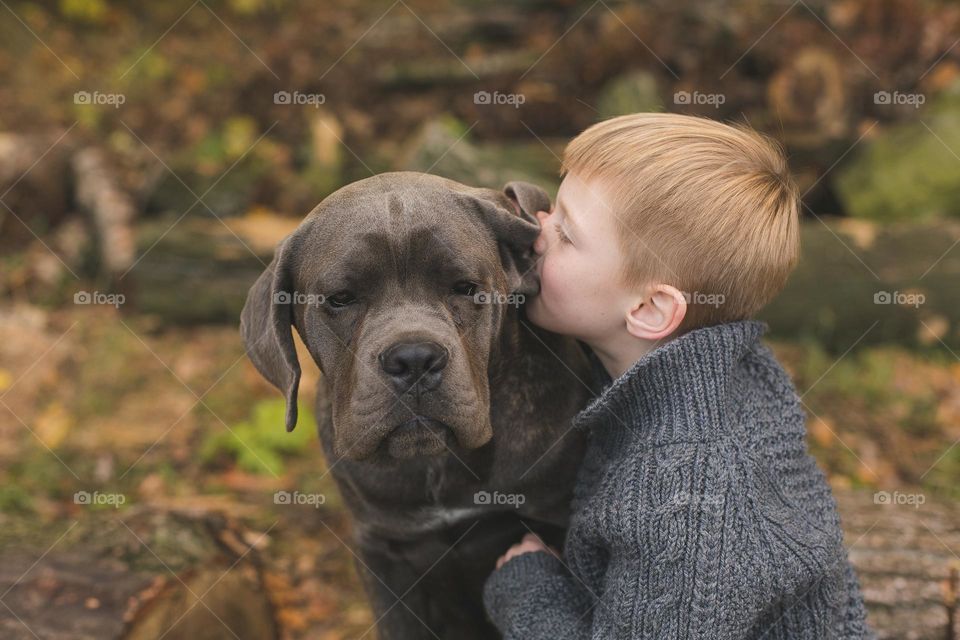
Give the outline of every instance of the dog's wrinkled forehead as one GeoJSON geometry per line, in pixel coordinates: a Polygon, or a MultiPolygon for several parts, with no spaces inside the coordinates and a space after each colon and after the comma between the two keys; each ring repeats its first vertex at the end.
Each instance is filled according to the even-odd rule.
{"type": "MultiPolygon", "coordinates": [[[[400,173],[383,175],[356,183],[328,197],[308,218],[310,237],[304,246],[323,247],[323,252],[302,251],[299,255],[301,275],[309,281],[328,281],[338,277],[369,282],[387,271],[402,278],[420,273],[481,278],[486,274],[473,272],[483,268],[492,269],[498,265],[497,241],[485,218],[477,214],[478,199],[503,197],[493,190],[473,189],[436,176],[400,173]]],[[[510,207],[509,200],[503,198],[503,204],[510,207]]]]}

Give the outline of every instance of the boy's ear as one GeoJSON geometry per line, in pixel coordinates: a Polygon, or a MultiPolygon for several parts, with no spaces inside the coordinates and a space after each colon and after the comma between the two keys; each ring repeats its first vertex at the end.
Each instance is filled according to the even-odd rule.
{"type": "Polygon", "coordinates": [[[636,337],[648,340],[660,340],[665,339],[673,335],[681,324],[688,310],[686,298],[681,291],[672,286],[664,284],[658,284],[650,288],[645,299],[637,303],[626,315],[626,324],[628,332],[636,337]]]}

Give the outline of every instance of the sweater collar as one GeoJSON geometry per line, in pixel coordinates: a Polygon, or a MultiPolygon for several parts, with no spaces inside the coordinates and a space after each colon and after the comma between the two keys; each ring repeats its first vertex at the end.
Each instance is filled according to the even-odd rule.
{"type": "Polygon", "coordinates": [[[701,441],[712,438],[726,408],[728,385],[734,371],[746,353],[758,347],[760,337],[769,329],[765,322],[753,320],[740,320],[692,330],[648,352],[625,372],[614,380],[606,373],[595,354],[590,354],[595,373],[603,386],[600,394],[575,416],[573,423],[576,428],[586,430],[601,427],[635,431],[639,434],[650,435],[658,442],[701,441]]]}

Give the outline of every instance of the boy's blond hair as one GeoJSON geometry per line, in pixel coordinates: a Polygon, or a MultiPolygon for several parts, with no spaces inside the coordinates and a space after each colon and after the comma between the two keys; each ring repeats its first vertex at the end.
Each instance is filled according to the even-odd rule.
{"type": "Polygon", "coordinates": [[[753,316],[782,289],[799,256],[799,194],[779,144],[744,126],[729,125],[704,118],[669,113],[638,113],[605,120],[588,128],[569,143],[564,152],[560,176],[572,173],[585,182],[596,178],[603,184],[618,231],[622,256],[621,284],[632,289],[655,283],[667,283],[685,292],[689,310],[678,332],[753,316]]]}

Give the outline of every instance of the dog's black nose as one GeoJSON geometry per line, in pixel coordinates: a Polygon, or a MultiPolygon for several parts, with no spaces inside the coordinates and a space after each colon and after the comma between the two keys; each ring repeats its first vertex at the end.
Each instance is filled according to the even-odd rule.
{"type": "Polygon", "coordinates": [[[380,353],[378,358],[382,369],[391,379],[396,387],[405,392],[415,386],[426,392],[438,386],[442,378],[442,372],[448,361],[448,351],[436,342],[416,342],[414,343],[397,343],[380,353]]]}

